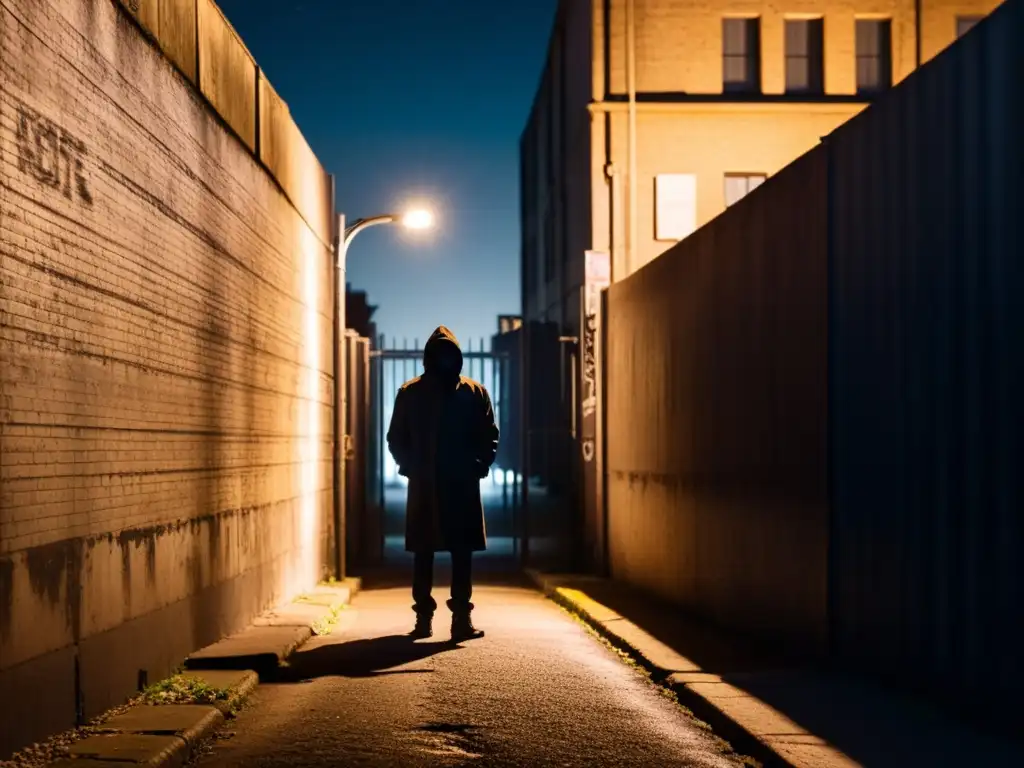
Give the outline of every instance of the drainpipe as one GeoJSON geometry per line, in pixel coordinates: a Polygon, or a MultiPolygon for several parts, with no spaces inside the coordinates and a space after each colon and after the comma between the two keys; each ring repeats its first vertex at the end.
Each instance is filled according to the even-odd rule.
{"type": "Polygon", "coordinates": [[[617,223],[620,212],[622,208],[621,201],[621,174],[617,166],[609,161],[605,166],[604,171],[610,185],[610,201],[608,221],[608,240],[611,259],[611,283],[628,274],[628,268],[624,268],[621,275],[617,268],[621,254],[618,244],[618,237],[620,229],[617,223]]]}
{"type": "Polygon", "coordinates": [[[637,204],[637,159],[636,136],[636,60],[634,0],[627,0],[626,11],[626,58],[628,101],[628,151],[629,219],[626,259],[625,276],[631,274],[636,260],[637,204]]]}
{"type": "Polygon", "coordinates": [[[915,0],[915,69],[921,67],[922,63],[922,26],[923,0],[915,0]]]}

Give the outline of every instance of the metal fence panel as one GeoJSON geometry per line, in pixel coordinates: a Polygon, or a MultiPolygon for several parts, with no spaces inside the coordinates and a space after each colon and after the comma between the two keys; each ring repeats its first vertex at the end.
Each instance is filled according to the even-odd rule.
{"type": "Polygon", "coordinates": [[[1023,2],[1011,0],[878,104],[835,132],[828,142],[831,174],[831,332],[830,345],[832,490],[831,549],[831,624],[835,653],[855,663],[955,697],[971,691],[997,706],[1024,682],[1020,653],[1020,613],[1024,600],[1024,567],[1019,551],[1022,540],[1024,393],[1024,292],[1021,189],[1024,183],[1021,143],[1023,2]]]}
{"type": "Polygon", "coordinates": [[[807,154],[665,254],[607,290],[606,406],[608,545],[612,574],[731,625],[776,636],[818,651],[826,645],[826,254],[823,152],[807,154]]]}

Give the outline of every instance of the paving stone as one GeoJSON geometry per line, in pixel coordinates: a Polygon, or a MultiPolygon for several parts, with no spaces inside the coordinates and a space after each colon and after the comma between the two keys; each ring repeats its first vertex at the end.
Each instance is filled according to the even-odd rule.
{"type": "Polygon", "coordinates": [[[286,627],[312,627],[316,622],[333,615],[334,610],[330,605],[298,602],[285,605],[267,612],[254,620],[253,626],[286,627]]]}
{"type": "Polygon", "coordinates": [[[191,745],[213,732],[225,720],[223,715],[216,707],[205,705],[139,705],[105,722],[103,727],[124,732],[141,733],[156,735],[178,735],[191,745]]]}
{"type": "Polygon", "coordinates": [[[188,748],[184,740],[176,736],[125,734],[92,736],[74,744],[68,750],[72,759],[89,758],[94,760],[111,761],[123,765],[128,764],[161,766],[161,768],[176,768],[184,763],[188,755],[188,748]]]}
{"type": "Polygon", "coordinates": [[[312,635],[310,627],[292,627],[254,626],[197,651],[187,658],[186,667],[190,669],[252,669],[258,671],[275,668],[299,645],[312,635]]]}

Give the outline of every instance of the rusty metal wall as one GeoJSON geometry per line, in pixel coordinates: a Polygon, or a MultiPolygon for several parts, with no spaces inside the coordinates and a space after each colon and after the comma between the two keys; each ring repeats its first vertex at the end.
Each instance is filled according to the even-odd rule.
{"type": "Polygon", "coordinates": [[[826,621],[826,252],[823,154],[806,154],[724,214],[627,279],[608,289],[606,336],[606,419],[608,548],[612,574],[734,626],[780,636],[816,650],[824,648],[826,621]]]}
{"type": "Polygon", "coordinates": [[[1012,0],[878,104],[834,133],[827,142],[831,171],[831,364],[832,538],[831,565],[832,634],[836,654],[872,670],[955,697],[974,692],[996,707],[1024,682],[1020,615],[1024,602],[1024,560],[1020,555],[1024,509],[1024,370],[1024,239],[1022,235],[1024,164],[1021,142],[1024,2],[1012,0]]]}

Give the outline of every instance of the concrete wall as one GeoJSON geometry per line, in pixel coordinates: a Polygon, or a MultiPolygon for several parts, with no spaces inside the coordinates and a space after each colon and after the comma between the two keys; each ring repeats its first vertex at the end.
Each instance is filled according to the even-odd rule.
{"type": "MultiPolygon", "coordinates": [[[[287,188],[254,156],[255,70],[224,26],[196,40],[194,1],[166,0],[120,5],[89,0],[9,0],[0,5],[0,600],[0,701],[33,701],[33,707],[5,707],[0,724],[0,755],[119,703],[145,678],[157,681],[193,650],[245,625],[255,613],[305,587],[321,574],[319,530],[330,506],[331,342],[329,197],[321,168],[310,193],[280,169],[287,188]],[[196,81],[224,114],[215,112],[196,88],[196,81]],[[219,45],[236,46],[220,58],[209,51],[219,45]],[[137,11],[147,35],[126,11],[137,11]]],[[[289,157],[309,152],[304,142],[289,157]]]]}
{"type": "Polygon", "coordinates": [[[199,88],[215,110],[251,150],[256,151],[258,112],[256,104],[257,92],[257,74],[255,62],[218,7],[210,0],[198,0],[197,7],[198,30],[199,88]]]}
{"type": "Polygon", "coordinates": [[[607,496],[609,553],[613,575],[724,622],[823,650],[826,624],[826,339],[825,166],[819,153],[805,156],[668,253],[608,290],[606,381],[607,496]]]}

